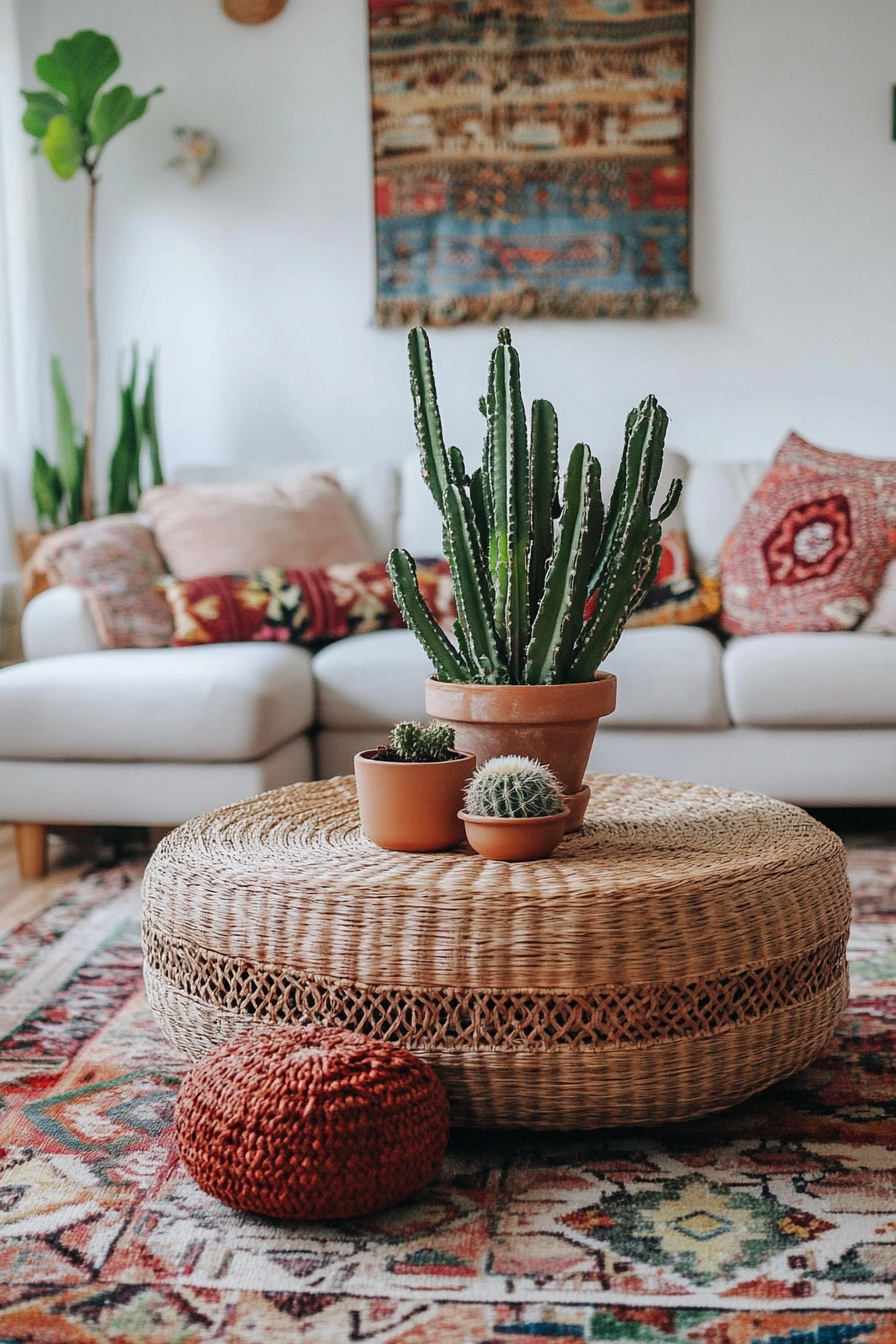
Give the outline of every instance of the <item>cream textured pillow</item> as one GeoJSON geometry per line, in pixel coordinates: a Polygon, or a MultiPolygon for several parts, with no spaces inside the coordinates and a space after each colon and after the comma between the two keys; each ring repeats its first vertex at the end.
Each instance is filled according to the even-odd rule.
{"type": "Polygon", "coordinates": [[[350,505],[336,479],[325,473],[312,473],[285,482],[214,485],[172,484],[153,487],[142,496],[139,509],[151,518],[158,546],[174,576],[186,580],[212,575],[251,573],[268,567],[287,568],[365,562],[372,559],[350,505]]]}

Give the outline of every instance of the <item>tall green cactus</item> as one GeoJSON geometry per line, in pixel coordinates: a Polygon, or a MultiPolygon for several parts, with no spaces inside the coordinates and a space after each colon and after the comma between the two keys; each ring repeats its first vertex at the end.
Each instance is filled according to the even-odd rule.
{"type": "Polygon", "coordinates": [[[501,329],[490,365],[487,397],[479,399],[487,424],[482,466],[468,476],[461,451],[445,447],[427,334],[417,327],[409,335],[410,376],[422,473],[443,518],[443,546],[452,571],[457,605],[456,647],[433,618],[419,591],[414,563],[406,551],[394,549],[387,562],[400,611],[430,656],[439,680],[501,684],[553,684],[590,680],[617,641],[627,619],[653,581],[660,560],[660,527],[677,503],[682,483],[675,480],[657,515],[650,515],[660,474],[668,416],[651,395],[628,416],[622,460],[607,510],[600,495],[600,466],[583,443],[573,449],[564,480],[558,524],[558,418],[548,401],[534,402],[529,433],[520,387],[519,360],[506,327],[501,329]]]}

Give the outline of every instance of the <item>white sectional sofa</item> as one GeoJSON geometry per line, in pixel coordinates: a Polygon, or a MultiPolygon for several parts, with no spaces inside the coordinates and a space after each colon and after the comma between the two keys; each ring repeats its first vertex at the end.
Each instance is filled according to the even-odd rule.
{"type": "MultiPolygon", "coordinates": [[[[80,591],[63,585],[37,597],[24,612],[23,641],[28,662],[0,671],[0,819],[22,823],[102,822],[164,825],[286,782],[350,772],[355,751],[377,744],[399,718],[422,716],[427,658],[408,631],[388,631],[349,639],[327,647],[313,658],[300,648],[254,644],[151,650],[103,651],[80,591]]],[[[756,790],[805,805],[896,803],[896,639],[862,633],[770,635],[722,642],[705,628],[676,626],[628,630],[605,665],[618,676],[618,710],[599,727],[590,768],[647,774],[756,790]]],[[[412,457],[400,469],[380,466],[339,472],[378,558],[396,541],[421,558],[440,553],[440,522],[412,457]]],[[[688,467],[683,499],[690,540],[699,563],[711,564],[764,464],[711,464],[688,467]]]]}

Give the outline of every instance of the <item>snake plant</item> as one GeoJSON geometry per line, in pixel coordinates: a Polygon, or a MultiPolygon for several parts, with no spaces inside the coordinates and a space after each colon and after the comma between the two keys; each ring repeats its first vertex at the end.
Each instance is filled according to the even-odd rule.
{"type": "Polygon", "coordinates": [[[406,550],[393,549],[388,562],[396,599],[405,620],[429,655],[439,680],[496,684],[556,684],[591,680],[656,576],[661,554],[661,524],[678,502],[682,483],[676,479],[655,517],[651,513],[660,473],[668,416],[651,395],[628,415],[622,459],[609,503],[605,509],[600,490],[600,465],[583,442],[574,447],[559,491],[557,416],[549,401],[535,400],[528,425],[520,388],[519,359],[508,330],[502,327],[490,364],[487,396],[479,402],[487,424],[482,464],[468,476],[462,453],[444,443],[427,334],[421,327],[409,333],[410,378],[422,472],[442,516],[444,549],[452,572],[458,613],[453,644],[429,611],[419,591],[414,561],[406,550]]]}

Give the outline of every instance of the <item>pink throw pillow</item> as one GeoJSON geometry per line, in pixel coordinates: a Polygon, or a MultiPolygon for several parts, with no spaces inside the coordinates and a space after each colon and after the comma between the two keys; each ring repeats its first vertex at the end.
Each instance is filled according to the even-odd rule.
{"type": "Polygon", "coordinates": [[[82,589],[102,643],[109,648],[152,648],[168,646],[173,634],[173,622],[168,605],[156,586],[167,570],[148,526],[133,515],[114,515],[62,529],[43,538],[30,563],[36,572],[45,574],[50,585],[66,583],[82,589]]]}
{"type": "Polygon", "coordinates": [[[779,450],[771,466],[747,502],[721,553],[722,625],[730,634],[749,635],[788,631],[839,631],[852,629],[868,613],[888,562],[896,555],[896,461],[869,459],[819,449],[793,432],[779,450]]]}
{"type": "Polygon", "coordinates": [[[250,573],[269,567],[290,568],[371,561],[370,550],[349,503],[335,478],[325,473],[309,473],[292,481],[219,485],[168,484],[152,488],[141,497],[140,507],[152,520],[157,543],[170,571],[179,579],[192,579],[211,575],[250,573]]]}

